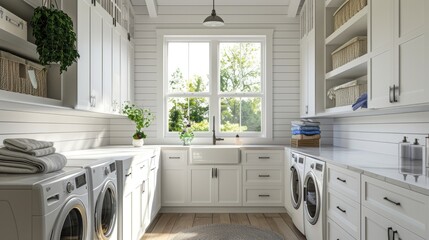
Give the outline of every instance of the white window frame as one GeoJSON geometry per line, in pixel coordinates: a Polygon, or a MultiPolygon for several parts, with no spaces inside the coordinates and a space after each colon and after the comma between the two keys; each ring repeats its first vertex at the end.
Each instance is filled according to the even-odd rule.
{"type": "Polygon", "coordinates": [[[157,31],[159,59],[159,80],[162,85],[162,96],[158,97],[160,104],[158,113],[162,113],[162,120],[158,126],[158,132],[165,138],[177,138],[177,132],[168,132],[168,116],[167,97],[205,97],[209,98],[209,132],[195,132],[197,138],[211,137],[213,128],[212,116],[216,115],[216,136],[223,137],[235,137],[236,133],[228,133],[220,131],[220,97],[262,97],[261,105],[262,109],[261,132],[239,132],[240,137],[251,138],[272,138],[272,62],[273,56],[272,52],[273,38],[273,29],[199,29],[189,30],[165,29],[157,31]],[[261,93],[221,93],[219,86],[219,58],[219,42],[261,42],[261,93]],[[168,93],[168,42],[210,42],[210,78],[209,92],[205,93],[168,93]]]}

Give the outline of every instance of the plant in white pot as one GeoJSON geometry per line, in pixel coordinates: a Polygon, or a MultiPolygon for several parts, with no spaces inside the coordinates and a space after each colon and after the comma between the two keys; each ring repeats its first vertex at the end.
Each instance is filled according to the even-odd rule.
{"type": "Polygon", "coordinates": [[[149,127],[155,118],[154,114],[148,109],[141,108],[127,102],[124,106],[122,110],[122,113],[127,115],[128,118],[136,124],[136,131],[133,136],[132,135],[133,140],[132,142],[134,147],[139,147],[143,146],[146,135],[143,130],[145,128],[149,127]]]}

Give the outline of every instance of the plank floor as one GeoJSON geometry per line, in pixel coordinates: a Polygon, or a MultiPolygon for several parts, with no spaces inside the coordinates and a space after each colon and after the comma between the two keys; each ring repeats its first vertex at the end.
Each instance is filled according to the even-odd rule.
{"type": "Polygon", "coordinates": [[[149,228],[141,240],[166,240],[173,239],[176,234],[181,231],[195,226],[211,224],[236,224],[251,225],[263,229],[271,230],[283,236],[285,240],[305,240],[305,237],[297,230],[288,214],[284,213],[269,213],[265,214],[255,213],[212,213],[163,213],[158,215],[153,224],[149,228]]]}

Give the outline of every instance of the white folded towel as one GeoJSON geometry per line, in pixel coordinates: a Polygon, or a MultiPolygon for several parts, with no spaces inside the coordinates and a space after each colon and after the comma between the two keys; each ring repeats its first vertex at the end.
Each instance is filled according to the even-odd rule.
{"type": "Polygon", "coordinates": [[[32,139],[20,139],[16,138],[18,139],[5,139],[3,142],[5,146],[8,150],[21,152],[29,154],[38,157],[40,157],[48,155],[55,153],[56,149],[53,147],[53,143],[52,142],[40,141],[32,139]]]}
{"type": "Polygon", "coordinates": [[[67,161],[66,157],[64,155],[56,153],[41,157],[37,157],[24,153],[9,150],[5,148],[0,148],[0,173],[47,173],[57,171],[62,169],[66,165],[67,161]]]}

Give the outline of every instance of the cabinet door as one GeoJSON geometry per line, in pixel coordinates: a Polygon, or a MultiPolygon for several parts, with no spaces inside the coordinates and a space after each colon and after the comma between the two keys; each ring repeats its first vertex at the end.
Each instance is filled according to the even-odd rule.
{"type": "Polygon", "coordinates": [[[102,87],[103,91],[102,92],[104,111],[108,113],[112,112],[112,52],[113,48],[112,41],[112,33],[113,29],[112,18],[106,13],[104,18],[103,27],[103,72],[102,87]]]}
{"type": "Polygon", "coordinates": [[[144,232],[146,229],[150,224],[149,207],[148,208],[149,196],[149,189],[148,180],[144,180],[141,186],[141,195],[140,199],[141,211],[141,222],[142,226],[141,227],[144,232]]]}
{"type": "Polygon", "coordinates": [[[112,111],[114,112],[118,112],[120,111],[120,107],[122,103],[121,100],[121,35],[119,31],[119,27],[114,27],[112,33],[112,111]]]}
{"type": "Polygon", "coordinates": [[[213,205],[213,187],[212,180],[214,177],[212,169],[214,169],[210,166],[192,166],[188,168],[188,172],[189,198],[191,206],[209,206],[213,205]]]}
{"type": "Polygon", "coordinates": [[[122,219],[123,219],[122,230],[122,239],[132,239],[132,227],[133,211],[132,206],[133,208],[133,195],[131,191],[130,193],[124,196],[123,199],[123,207],[122,205],[123,210],[123,214],[122,219]]]}
{"type": "Polygon", "coordinates": [[[391,94],[390,88],[394,83],[394,54],[393,47],[394,25],[394,1],[390,0],[371,0],[370,3],[371,18],[370,29],[370,48],[372,56],[369,65],[369,104],[368,108],[378,108],[390,106],[391,94]]]}
{"type": "Polygon", "coordinates": [[[391,239],[398,240],[398,239],[409,240],[424,240],[420,237],[382,216],[372,211],[365,207],[362,207],[362,235],[361,233],[362,240],[370,240],[391,239]],[[396,231],[395,237],[393,239],[393,231],[396,231]],[[390,234],[390,238],[389,237],[388,233],[390,234]]]}
{"type": "Polygon", "coordinates": [[[395,53],[398,59],[398,68],[395,70],[399,80],[399,88],[397,91],[399,105],[405,105],[427,103],[429,102],[429,83],[428,79],[429,73],[428,66],[428,34],[425,28],[429,23],[427,14],[428,4],[426,0],[395,0],[397,10],[397,14],[395,21],[398,25],[395,29],[396,41],[396,45],[395,53]]]}
{"type": "Polygon", "coordinates": [[[300,64],[300,73],[301,81],[300,79],[301,102],[300,106],[301,110],[300,111],[300,115],[304,117],[308,115],[308,71],[307,73],[308,65],[308,56],[307,35],[305,35],[300,41],[300,53],[301,57],[300,64]]]}
{"type": "Polygon", "coordinates": [[[87,53],[85,54],[80,54],[80,58],[78,59],[77,76],[77,80],[78,82],[76,91],[77,97],[77,102],[75,107],[78,109],[83,109],[88,110],[90,107],[90,85],[89,80],[91,76],[90,69],[91,60],[89,52],[91,43],[90,40],[91,27],[89,23],[91,20],[91,9],[92,5],[86,1],[77,1],[78,22],[77,25],[77,48],[80,53],[87,53]]]}
{"type": "Polygon", "coordinates": [[[140,230],[141,228],[141,213],[142,209],[141,208],[141,185],[137,185],[134,189],[132,193],[132,234],[131,232],[132,238],[130,239],[139,239],[140,230]]]}
{"type": "Polygon", "coordinates": [[[181,206],[186,205],[187,201],[186,202],[187,196],[187,172],[186,168],[182,169],[163,169],[162,172],[162,202],[163,206],[181,206]]]}
{"type": "MultiPolygon", "coordinates": [[[[315,97],[316,91],[316,41],[315,30],[313,29],[308,33],[307,42],[307,55],[306,59],[307,63],[307,80],[306,78],[307,84],[307,97],[306,95],[307,101],[307,109],[306,107],[307,116],[314,116],[316,113],[315,105],[316,101],[315,97]]],[[[309,1],[312,2],[314,1],[309,1]]]]}
{"type": "Polygon", "coordinates": [[[128,43],[128,64],[127,62],[128,68],[128,80],[129,84],[128,93],[129,99],[132,103],[134,100],[134,81],[135,83],[134,75],[135,77],[134,70],[134,64],[135,52],[134,45],[133,45],[130,40],[128,43]]]}
{"type": "Polygon", "coordinates": [[[121,92],[120,99],[122,105],[125,102],[130,100],[128,95],[129,93],[128,64],[128,40],[122,36],[121,39],[121,65],[120,63],[121,69],[120,85],[121,92]]]}
{"type": "Polygon", "coordinates": [[[91,52],[90,61],[90,70],[91,74],[90,83],[90,104],[92,109],[101,110],[103,102],[102,95],[103,63],[103,17],[101,11],[104,11],[99,3],[96,7],[91,7],[91,16],[90,27],[91,31],[90,33],[91,39],[91,43],[90,54],[91,52]]]}
{"type": "Polygon", "coordinates": [[[242,206],[242,188],[241,190],[242,183],[241,170],[241,166],[215,166],[215,179],[216,177],[215,186],[215,196],[216,200],[215,202],[216,206],[242,206]]]}

